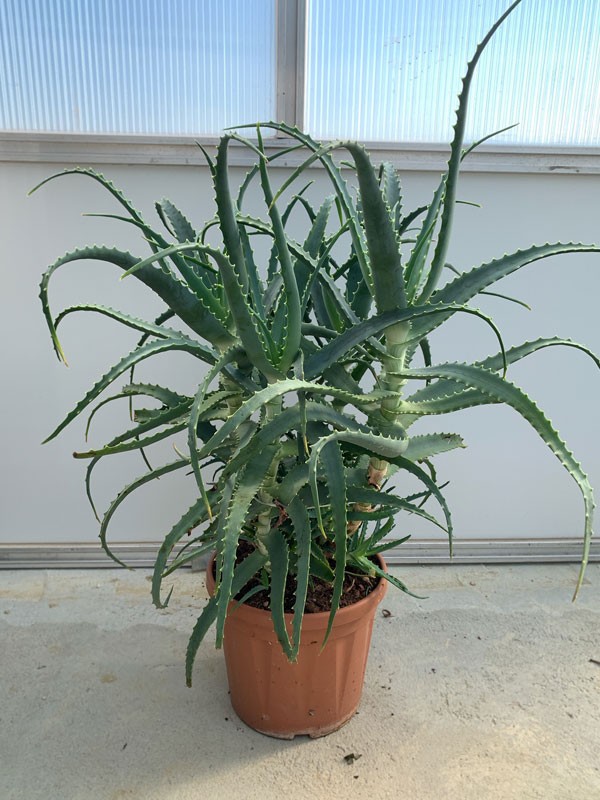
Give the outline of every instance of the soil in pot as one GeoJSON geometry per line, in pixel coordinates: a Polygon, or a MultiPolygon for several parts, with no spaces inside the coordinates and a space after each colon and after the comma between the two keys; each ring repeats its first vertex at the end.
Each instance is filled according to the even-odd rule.
{"type": "MultiPolygon", "coordinates": [[[[346,574],[340,601],[340,609],[358,602],[368,596],[376,587],[380,579],[374,576],[354,572],[346,574]]],[[[312,577],[305,605],[305,613],[330,612],[333,589],[332,585],[317,577],[312,577]]],[[[265,589],[254,594],[246,600],[246,604],[254,608],[268,611],[270,607],[269,591],[265,589]]],[[[284,603],[284,609],[286,613],[293,613],[296,593],[296,583],[293,575],[288,575],[284,603]]],[[[243,540],[238,545],[236,564],[240,562],[253,551],[253,545],[243,540]]],[[[250,590],[254,589],[260,585],[258,578],[254,578],[236,595],[236,600],[241,600],[250,590]]],[[[215,576],[215,567],[213,562],[213,579],[215,576]]]]}

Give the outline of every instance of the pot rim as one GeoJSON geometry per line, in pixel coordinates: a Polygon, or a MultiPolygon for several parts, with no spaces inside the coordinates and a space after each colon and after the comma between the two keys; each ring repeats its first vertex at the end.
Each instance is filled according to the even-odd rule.
{"type": "MultiPolygon", "coordinates": [[[[387,580],[380,576],[375,588],[365,597],[358,601],[337,610],[334,624],[340,625],[362,615],[369,607],[379,605],[387,590],[387,580]]],[[[271,609],[262,609],[232,600],[229,605],[228,616],[242,612],[243,614],[255,618],[255,624],[272,624],[271,609]]],[[[320,612],[304,612],[302,624],[303,629],[320,628],[327,624],[331,611],[322,611],[320,612]]],[[[216,550],[211,555],[206,570],[206,581],[209,594],[213,596],[214,586],[214,579],[212,570],[216,557],[216,550]]],[[[387,571],[387,565],[382,555],[378,553],[376,557],[382,570],[387,571]]],[[[285,621],[291,625],[294,614],[287,611],[284,615],[285,621]]]]}

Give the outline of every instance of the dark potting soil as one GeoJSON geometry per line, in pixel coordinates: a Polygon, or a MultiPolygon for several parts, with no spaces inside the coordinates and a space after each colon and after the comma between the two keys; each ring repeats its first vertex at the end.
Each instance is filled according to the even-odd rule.
{"type": "MultiPolygon", "coordinates": [[[[374,590],[380,579],[356,572],[346,572],[339,607],[342,608],[353,604],[363,599],[374,590]]],[[[317,577],[312,577],[309,584],[305,608],[306,613],[330,612],[333,587],[323,580],[317,577]]],[[[294,576],[288,575],[285,594],[284,609],[287,614],[294,611],[296,583],[294,576]]],[[[245,601],[247,605],[260,609],[270,609],[270,600],[268,590],[260,590],[245,601]]],[[[254,550],[253,546],[248,542],[240,541],[237,553],[236,563],[239,563],[254,550]]],[[[254,577],[235,598],[240,600],[251,590],[260,585],[260,581],[254,577]]]]}

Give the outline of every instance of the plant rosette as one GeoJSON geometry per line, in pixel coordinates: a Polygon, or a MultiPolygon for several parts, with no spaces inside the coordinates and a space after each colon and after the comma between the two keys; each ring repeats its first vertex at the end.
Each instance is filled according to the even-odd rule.
{"type": "MultiPolygon", "coordinates": [[[[399,175],[391,164],[374,165],[367,151],[355,142],[316,142],[307,134],[279,122],[256,125],[254,140],[230,132],[222,137],[214,153],[204,152],[215,195],[215,216],[197,229],[169,199],[154,205],[162,227],[152,225],[108,179],[91,169],[69,169],[59,175],[84,175],[107,189],[120,209],[111,217],[138,230],[146,252],[137,256],[110,246],[93,245],[68,252],[49,266],[42,278],[40,296],[56,355],[65,360],[57,329],[74,312],[98,313],[141,334],[137,346],[106,371],[46,439],[51,440],[87,411],[87,430],[99,408],[128,401],[133,422],[104,444],[74,455],[87,460],[86,487],[92,506],[92,476],[98,462],[136,450],[147,464],[144,472],[123,488],[99,518],[101,546],[119,563],[106,538],[110,522],[122,503],[136,490],[170,473],[195,482],[196,500],[177,518],[157,552],[151,592],[157,608],[168,603],[161,590],[163,578],[215,550],[215,591],[195,622],[186,654],[186,680],[190,686],[197,649],[214,623],[217,647],[228,646],[238,619],[256,609],[238,609],[233,599],[254,580],[268,594],[270,622],[262,624],[272,657],[261,666],[273,681],[280,672],[295,677],[302,662],[325,658],[351,610],[339,608],[347,574],[362,573],[380,578],[379,590],[355,605],[376,603],[386,581],[410,594],[402,580],[386,571],[376,557],[410,538],[396,534],[399,514],[422,518],[444,531],[452,554],[452,520],[436,465],[438,457],[465,444],[454,432],[414,433],[421,420],[485,405],[505,404],[526,420],[580,488],[584,507],[583,551],[576,595],[589,557],[594,501],[587,475],[544,413],[506,374],[512,365],[546,347],[567,347],[583,351],[600,367],[598,359],[588,348],[557,335],[507,347],[495,323],[472,304],[483,294],[520,302],[490,290],[497,282],[530,264],[558,254],[600,252],[597,244],[547,243],[505,254],[468,270],[447,263],[461,162],[484,140],[463,146],[470,86],[478,60],[496,30],[522,0],[509,7],[479,44],[463,78],[448,165],[427,206],[404,208],[399,175]],[[54,272],[66,265],[89,260],[115,267],[160,297],[165,309],[154,321],[89,302],[53,314],[47,291],[54,272]],[[467,364],[458,346],[456,361],[435,363],[429,337],[457,314],[467,314],[491,328],[498,340],[498,352],[467,364]],[[199,377],[194,393],[135,379],[137,365],[171,353],[185,354],[199,377]],[[305,611],[316,579],[331,586],[330,608],[318,638],[313,632],[314,618],[305,611]],[[237,188],[231,187],[227,153],[234,139],[255,156],[255,164],[237,188]],[[273,163],[290,149],[305,157],[276,190],[272,189],[273,163]],[[318,162],[330,185],[330,194],[311,202],[306,170],[318,162]],[[146,455],[155,444],[173,441],[178,458],[158,465],[146,455]],[[261,136],[266,127],[288,138],[289,149],[269,154],[261,136]],[[265,203],[262,218],[246,210],[246,190],[255,183],[265,203]],[[306,229],[299,241],[289,235],[289,218],[306,229]],[[290,613],[286,613],[285,598],[290,579],[295,589],[290,613]],[[246,558],[236,561],[240,540],[250,547],[246,558]],[[352,166],[333,158],[341,150],[352,166]],[[117,382],[120,386],[112,396],[103,393],[117,382]]],[[[346,642],[330,668],[337,686],[361,683],[364,657],[353,677],[343,674],[352,649],[346,642]]],[[[309,711],[323,730],[337,724],[320,718],[320,705],[312,700],[297,728],[314,734],[309,711]]],[[[341,717],[351,715],[357,697],[353,695],[341,717]]]]}

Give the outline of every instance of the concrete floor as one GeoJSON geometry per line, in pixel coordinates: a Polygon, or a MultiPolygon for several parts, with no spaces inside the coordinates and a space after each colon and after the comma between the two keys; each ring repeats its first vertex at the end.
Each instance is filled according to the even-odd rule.
{"type": "Polygon", "coordinates": [[[390,589],[378,614],[360,713],[345,728],[321,740],[278,741],[259,735],[239,722],[229,707],[222,655],[207,641],[199,653],[193,690],[184,687],[183,662],[188,635],[205,594],[201,575],[181,572],[169,609],[159,612],[150,605],[148,571],[29,571],[0,573],[1,678],[0,687],[0,799],[5,800],[194,800],[302,798],[405,798],[409,800],[596,800],[600,799],[600,585],[600,564],[591,565],[578,603],[569,602],[577,571],[574,566],[416,567],[394,569],[414,590],[430,597],[419,602],[390,589]]]}

